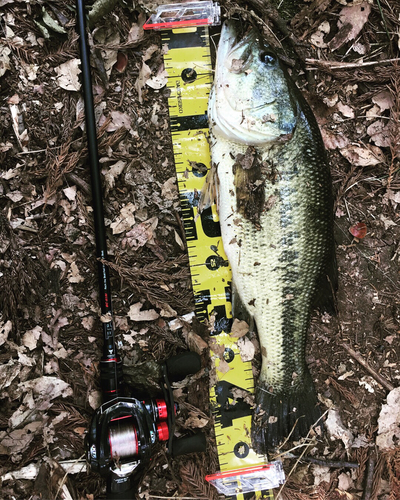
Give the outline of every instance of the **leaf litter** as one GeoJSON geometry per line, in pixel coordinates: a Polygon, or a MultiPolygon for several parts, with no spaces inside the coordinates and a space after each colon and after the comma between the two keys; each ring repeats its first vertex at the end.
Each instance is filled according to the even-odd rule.
{"type": "MultiPolygon", "coordinates": [[[[98,362],[102,356],[91,205],[79,72],[79,52],[70,2],[55,9],[39,4],[0,0],[4,36],[0,41],[0,86],[5,104],[0,110],[1,203],[0,236],[1,285],[0,352],[0,392],[2,404],[0,435],[0,468],[3,498],[30,498],[33,494],[54,499],[59,488],[58,463],[66,469],[83,454],[83,433],[100,401],[98,362]],[[41,474],[54,479],[46,486],[41,474]]],[[[224,12],[264,21],[276,35],[293,64],[293,75],[315,111],[330,158],[335,195],[335,227],[339,273],[336,317],[317,316],[312,321],[307,358],[320,398],[329,409],[325,435],[299,445],[307,448],[306,456],[322,461],[318,466],[299,461],[281,494],[282,498],[325,499],[368,497],[382,500],[400,495],[397,391],[387,391],[371,373],[384,377],[393,386],[399,385],[400,313],[398,282],[400,259],[399,120],[400,116],[399,9],[397,3],[354,1],[300,2],[293,13],[289,2],[281,2],[277,16],[258,0],[238,3],[221,1],[224,12]],[[353,346],[372,371],[367,371],[343,346],[343,342],[353,346]],[[356,461],[360,467],[349,472],[343,460],[356,461]],[[324,460],[339,464],[338,470],[323,465],[324,460]],[[366,464],[375,463],[369,480],[366,464]],[[290,35],[278,32],[284,24],[290,35]]],[[[117,335],[132,392],[140,380],[154,391],[156,380],[146,380],[151,364],[190,347],[203,355],[203,367],[208,366],[208,329],[190,318],[194,308],[184,233],[182,228],[169,131],[166,79],[158,33],[144,33],[142,26],[154,2],[135,2],[135,11],[120,3],[102,22],[103,29],[91,32],[96,115],[99,122],[99,150],[105,189],[105,211],[111,259],[110,265],[117,335]],[[123,53],[123,73],[115,64],[123,53]]],[[[205,474],[218,471],[211,415],[208,411],[208,382],[204,369],[174,390],[182,409],[180,433],[204,427],[209,444],[206,454],[171,460],[159,453],[142,483],[140,497],[193,494],[199,498],[217,498],[216,492],[204,480],[205,474]]],[[[73,498],[104,498],[104,485],[95,474],[71,474],[68,487],[73,498]]],[[[235,324],[232,332],[245,359],[252,359],[255,375],[260,364],[257,343],[245,324],[235,324]]],[[[230,369],[221,352],[216,351],[219,372],[230,369]]],[[[285,469],[289,471],[295,460],[283,448],[285,469]]],[[[245,399],[249,396],[235,392],[234,399],[245,399]]]]}

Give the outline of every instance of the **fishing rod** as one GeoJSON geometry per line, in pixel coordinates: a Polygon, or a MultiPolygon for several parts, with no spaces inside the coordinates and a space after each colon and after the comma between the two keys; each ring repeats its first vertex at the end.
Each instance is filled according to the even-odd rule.
{"type": "Polygon", "coordinates": [[[85,441],[87,459],[93,471],[100,473],[107,481],[107,499],[131,499],[135,498],[141,475],[150,461],[156,443],[166,442],[168,452],[173,456],[196,452],[204,452],[206,446],[204,433],[200,433],[178,439],[174,438],[175,424],[175,417],[178,407],[175,403],[170,382],[180,380],[200,370],[201,366],[200,356],[193,352],[181,353],[167,360],[160,368],[161,375],[160,388],[162,392],[162,398],[144,400],[131,397],[123,397],[122,388],[123,377],[121,360],[117,353],[112,313],[110,277],[107,263],[108,257],[100,172],[89,53],[86,35],[86,20],[83,0],[76,0],[77,12],[77,29],[80,39],[81,62],[87,139],[92,190],[94,224],[103,338],[103,353],[100,363],[100,374],[103,404],[98,408],[93,416],[85,441]]]}
{"type": "Polygon", "coordinates": [[[99,292],[101,312],[101,320],[103,332],[103,354],[100,364],[100,372],[103,401],[107,401],[120,395],[122,383],[122,363],[120,358],[117,354],[112,313],[111,290],[109,268],[106,263],[108,259],[106,235],[102,194],[95,115],[94,109],[90,65],[89,51],[86,36],[86,20],[83,0],[77,0],[77,28],[80,39],[80,45],[83,91],[84,96],[86,131],[89,155],[90,175],[91,179],[93,216],[94,221],[99,292]]]}

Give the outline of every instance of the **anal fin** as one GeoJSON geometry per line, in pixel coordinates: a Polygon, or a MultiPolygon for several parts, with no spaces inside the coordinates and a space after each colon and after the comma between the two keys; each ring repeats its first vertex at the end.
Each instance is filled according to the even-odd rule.
{"type": "Polygon", "coordinates": [[[321,433],[323,426],[321,419],[321,411],[317,403],[317,398],[310,374],[307,372],[304,383],[297,391],[289,393],[274,393],[268,392],[266,387],[261,385],[256,390],[256,406],[253,418],[252,427],[252,445],[255,451],[260,454],[267,454],[268,450],[275,448],[290,436],[291,441],[306,437],[313,425],[316,431],[318,427],[321,433]]]}
{"type": "Polygon", "coordinates": [[[335,316],[337,311],[336,300],[336,294],[338,287],[338,275],[336,255],[333,248],[331,254],[329,257],[328,262],[323,273],[322,273],[318,283],[314,303],[314,308],[332,315],[335,316]]]}

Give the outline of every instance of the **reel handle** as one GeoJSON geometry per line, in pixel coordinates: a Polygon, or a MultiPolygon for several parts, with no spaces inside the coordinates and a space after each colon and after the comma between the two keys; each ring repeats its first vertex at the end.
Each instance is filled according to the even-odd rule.
{"type": "Polygon", "coordinates": [[[184,379],[188,375],[193,374],[197,372],[201,369],[201,359],[199,355],[195,352],[190,351],[178,354],[168,359],[165,363],[167,370],[168,377],[171,382],[176,382],[184,379]]]}
{"type": "Polygon", "coordinates": [[[192,453],[200,453],[206,451],[206,438],[204,433],[200,432],[191,436],[187,436],[182,438],[176,438],[172,440],[172,447],[171,454],[175,457],[181,455],[192,453]]]}
{"type": "Polygon", "coordinates": [[[107,486],[106,497],[107,500],[133,500],[137,497],[138,487],[138,481],[134,481],[131,477],[126,478],[127,480],[125,482],[121,483],[116,480],[112,480],[115,478],[110,477],[107,482],[107,486]]]}

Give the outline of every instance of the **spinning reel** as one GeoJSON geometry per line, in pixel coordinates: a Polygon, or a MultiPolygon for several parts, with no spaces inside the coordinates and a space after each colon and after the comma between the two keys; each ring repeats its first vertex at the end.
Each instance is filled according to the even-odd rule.
{"type": "Polygon", "coordinates": [[[167,442],[168,452],[174,456],[188,453],[205,451],[205,438],[204,433],[178,439],[174,438],[175,418],[178,407],[174,402],[170,381],[176,381],[182,379],[189,374],[196,373],[201,367],[199,356],[193,352],[187,352],[170,358],[162,367],[162,381],[161,386],[163,398],[144,401],[135,398],[119,397],[105,403],[97,410],[92,419],[86,441],[87,458],[93,471],[97,472],[107,479],[107,498],[133,498],[141,474],[150,461],[154,445],[160,442],[167,442]]]}

